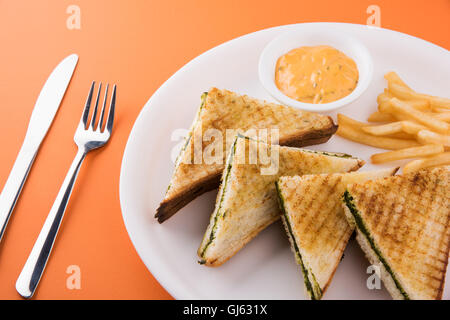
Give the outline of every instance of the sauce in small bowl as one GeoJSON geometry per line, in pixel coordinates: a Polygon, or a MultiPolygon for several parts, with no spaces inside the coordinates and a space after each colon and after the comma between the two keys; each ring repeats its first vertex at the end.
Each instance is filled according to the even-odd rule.
{"type": "Polygon", "coordinates": [[[289,97],[298,101],[303,102],[317,104],[332,102],[340,99],[350,94],[357,86],[359,75],[356,63],[350,58],[339,50],[329,46],[322,45],[320,46],[307,46],[294,49],[280,57],[277,61],[275,73],[275,83],[279,90],[289,97]]]}
{"type": "Polygon", "coordinates": [[[367,88],[372,78],[373,66],[371,57],[366,47],[359,41],[343,33],[336,32],[328,28],[298,25],[293,30],[285,32],[270,42],[262,52],[259,62],[259,78],[265,89],[277,100],[283,104],[305,110],[311,111],[324,112],[338,109],[356,100],[367,88]]]}

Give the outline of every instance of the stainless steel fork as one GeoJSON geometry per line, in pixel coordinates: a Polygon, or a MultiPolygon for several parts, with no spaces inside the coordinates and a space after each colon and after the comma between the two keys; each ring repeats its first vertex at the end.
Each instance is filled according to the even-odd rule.
{"type": "Polygon", "coordinates": [[[89,125],[88,122],[90,107],[95,85],[94,81],[90,89],[82,116],[74,137],[75,142],[78,147],[78,151],[45,222],[39,235],[16,283],[16,289],[21,296],[25,298],[31,298],[34,293],[45,268],[66,208],[75,182],[82,163],[87,153],[92,150],[104,146],[108,141],[111,135],[114,120],[114,116],[116,95],[116,85],[114,85],[110,101],[110,105],[106,123],[103,130],[103,124],[106,111],[106,104],[108,92],[108,84],[106,87],[104,95],[103,104],[97,125],[96,123],[98,107],[101,89],[101,82],[99,85],[95,104],[89,125]]]}

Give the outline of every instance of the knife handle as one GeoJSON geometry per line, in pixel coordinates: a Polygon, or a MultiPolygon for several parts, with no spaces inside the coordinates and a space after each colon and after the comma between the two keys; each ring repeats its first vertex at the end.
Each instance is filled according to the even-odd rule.
{"type": "Polygon", "coordinates": [[[37,152],[37,148],[32,148],[24,143],[21,148],[12,169],[0,195],[0,241],[1,241],[10,217],[18,198],[34,160],[37,152]]]}

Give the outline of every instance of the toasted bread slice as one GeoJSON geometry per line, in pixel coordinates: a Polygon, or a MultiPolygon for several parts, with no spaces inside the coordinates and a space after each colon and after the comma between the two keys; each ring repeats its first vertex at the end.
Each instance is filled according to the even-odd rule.
{"type": "Polygon", "coordinates": [[[291,243],[292,249],[304,275],[305,292],[310,299],[315,300],[321,299],[330,283],[340,261],[348,241],[353,231],[346,219],[341,203],[342,196],[348,184],[357,183],[394,175],[398,168],[373,171],[309,175],[289,177],[282,177],[276,182],[283,223],[291,243]]]}
{"type": "Polygon", "coordinates": [[[343,196],[345,214],[350,224],[357,227],[357,240],[371,263],[379,267],[381,278],[390,294],[395,299],[442,299],[449,254],[450,240],[450,167],[437,167],[406,174],[349,186],[343,196]]]}
{"type": "Polygon", "coordinates": [[[213,88],[202,96],[202,102],[185,144],[176,162],[175,169],[168,190],[155,215],[159,222],[162,222],[170,217],[192,200],[203,193],[218,187],[220,183],[220,177],[225,167],[226,153],[233,141],[234,135],[226,142],[227,130],[237,130],[243,133],[251,129],[279,129],[279,144],[299,147],[322,143],[326,142],[335,132],[338,128],[330,117],[259,100],[243,95],[239,95],[230,91],[213,88]],[[221,132],[224,141],[223,152],[220,163],[214,163],[208,164],[200,158],[200,163],[194,159],[194,146],[201,149],[200,157],[212,141],[202,141],[202,134],[210,129],[215,129],[221,132]]]}
{"type": "Polygon", "coordinates": [[[353,158],[348,155],[325,153],[290,147],[281,147],[277,145],[270,145],[238,136],[232,146],[227,161],[226,168],[223,173],[221,186],[217,198],[215,209],[211,216],[210,222],[198,251],[201,263],[210,266],[219,266],[231,257],[262,230],[280,218],[280,214],[275,183],[280,176],[286,176],[333,172],[347,172],[359,169],[365,161],[353,158]],[[270,155],[271,164],[263,164],[259,161],[252,164],[241,159],[250,159],[251,147],[256,147],[259,151],[270,155]],[[274,162],[277,170],[266,170],[270,168],[274,168],[274,162]]]}

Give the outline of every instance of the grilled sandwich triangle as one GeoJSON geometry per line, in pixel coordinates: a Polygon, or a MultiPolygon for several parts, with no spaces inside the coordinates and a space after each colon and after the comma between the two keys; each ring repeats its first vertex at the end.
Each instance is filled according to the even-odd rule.
{"type": "Polygon", "coordinates": [[[341,203],[342,196],[348,184],[364,182],[368,180],[381,178],[394,175],[398,168],[363,172],[339,173],[282,177],[276,182],[282,216],[282,220],[289,238],[297,262],[300,266],[304,277],[305,292],[310,299],[317,300],[321,298],[329,285],[341,259],[353,229],[347,222],[341,203]]]}
{"type": "Polygon", "coordinates": [[[381,276],[386,288],[394,299],[442,299],[449,254],[450,238],[450,166],[421,170],[400,176],[396,176],[349,186],[343,197],[345,213],[350,224],[357,228],[357,240],[371,264],[379,267],[381,276]]]}
{"type": "Polygon", "coordinates": [[[271,145],[249,139],[238,135],[229,152],[225,170],[222,176],[222,181],[217,198],[215,209],[211,216],[210,222],[198,251],[201,263],[210,266],[219,266],[230,258],[262,230],[280,218],[280,214],[275,183],[280,176],[356,171],[365,162],[347,155],[319,152],[296,148],[271,145]],[[242,159],[249,159],[252,142],[257,147],[258,151],[264,150],[271,158],[271,164],[243,162],[242,159]],[[273,167],[272,163],[277,163],[277,171],[267,170],[273,167]]]}
{"type": "Polygon", "coordinates": [[[330,117],[259,100],[243,95],[239,95],[230,91],[213,88],[207,93],[203,94],[202,103],[181,151],[177,159],[174,172],[164,198],[157,210],[155,217],[161,222],[169,218],[188,203],[198,196],[219,186],[221,174],[225,168],[226,152],[233,141],[235,134],[226,142],[227,130],[239,130],[242,134],[251,129],[279,130],[279,144],[298,147],[324,143],[333,135],[337,128],[330,117]],[[219,161],[212,163],[206,163],[201,157],[213,141],[204,141],[204,136],[211,128],[220,132],[223,139],[223,151],[219,161]],[[200,158],[195,159],[195,154],[200,154],[200,158]],[[194,153],[194,147],[198,152],[199,148],[201,152],[194,153]]]}

